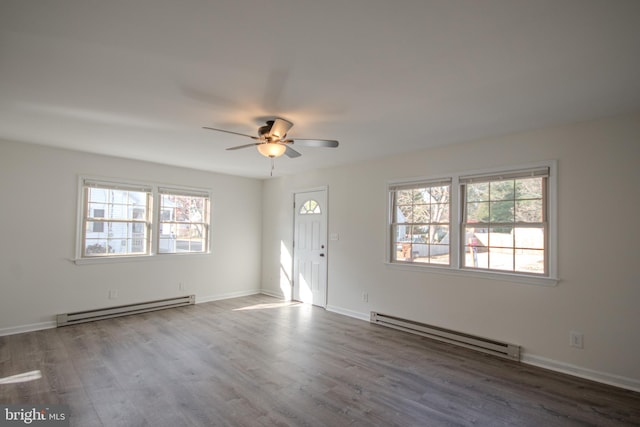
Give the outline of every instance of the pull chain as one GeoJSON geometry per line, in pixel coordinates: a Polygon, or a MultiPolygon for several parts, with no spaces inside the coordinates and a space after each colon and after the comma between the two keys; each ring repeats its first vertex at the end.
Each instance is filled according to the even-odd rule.
{"type": "Polygon", "coordinates": [[[271,159],[271,168],[270,175],[272,178],[273,174],[273,171],[275,167],[275,161],[273,157],[271,159]]]}

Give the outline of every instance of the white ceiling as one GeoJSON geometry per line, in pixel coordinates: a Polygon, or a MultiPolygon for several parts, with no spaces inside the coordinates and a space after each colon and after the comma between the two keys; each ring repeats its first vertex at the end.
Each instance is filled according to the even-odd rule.
{"type": "Polygon", "coordinates": [[[339,139],[339,149],[299,147],[302,157],[276,159],[276,176],[435,146],[629,112],[640,108],[640,0],[181,0],[1,0],[0,5],[0,138],[253,177],[268,177],[271,163],[253,149],[224,151],[228,147],[252,142],[243,137],[203,130],[204,125],[253,134],[266,117],[279,116],[294,122],[290,137],[339,139]]]}

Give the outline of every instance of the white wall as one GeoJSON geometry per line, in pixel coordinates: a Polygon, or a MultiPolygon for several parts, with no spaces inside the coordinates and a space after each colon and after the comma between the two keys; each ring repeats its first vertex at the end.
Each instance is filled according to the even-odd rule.
{"type": "Polygon", "coordinates": [[[339,233],[339,241],[328,241],[328,309],[366,318],[370,311],[379,311],[482,336],[519,344],[523,347],[523,361],[626,387],[640,390],[640,275],[640,226],[637,222],[640,211],[640,114],[626,116],[432,149],[386,159],[265,181],[263,193],[264,224],[263,245],[263,288],[267,293],[283,295],[280,274],[281,242],[290,249],[292,237],[291,195],[294,190],[329,185],[329,233],[339,233]],[[386,181],[402,178],[445,175],[450,172],[512,166],[551,159],[558,159],[559,273],[561,281],[555,288],[407,270],[385,264],[386,206],[386,181]],[[569,348],[569,330],[584,333],[584,349],[569,348]],[[361,292],[369,293],[369,303],[362,302],[361,292]]]}
{"type": "Polygon", "coordinates": [[[195,293],[197,301],[256,293],[260,287],[261,249],[261,181],[116,158],[48,148],[34,145],[0,141],[0,334],[49,326],[56,314],[195,293]],[[78,175],[84,174],[211,189],[212,193],[212,238],[210,255],[182,256],[158,256],[148,260],[100,264],[78,265],[74,263],[77,220],[78,175]],[[109,289],[118,289],[118,299],[108,299],[109,289]],[[179,282],[186,283],[186,291],[179,290],[179,282]]]}

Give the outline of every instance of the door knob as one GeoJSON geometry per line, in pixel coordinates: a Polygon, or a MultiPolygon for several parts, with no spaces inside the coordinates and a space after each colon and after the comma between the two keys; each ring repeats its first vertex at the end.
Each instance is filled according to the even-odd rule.
{"type": "Polygon", "coordinates": [[[321,253],[320,256],[323,257],[326,255],[323,253],[321,253]]]}

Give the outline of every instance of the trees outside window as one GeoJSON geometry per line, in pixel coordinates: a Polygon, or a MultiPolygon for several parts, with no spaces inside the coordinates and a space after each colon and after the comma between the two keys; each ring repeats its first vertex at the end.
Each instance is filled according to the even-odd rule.
{"type": "Polygon", "coordinates": [[[470,270],[545,277],[553,277],[555,273],[555,216],[549,213],[555,210],[555,183],[551,186],[552,171],[556,171],[554,162],[545,165],[519,169],[466,175],[456,174],[439,179],[389,184],[389,262],[397,264],[420,264],[459,270],[470,270]]]}
{"type": "Polygon", "coordinates": [[[449,265],[450,261],[450,241],[449,237],[450,225],[450,200],[451,186],[450,181],[439,181],[437,182],[420,182],[413,184],[398,185],[390,188],[392,208],[391,232],[392,238],[392,262],[412,262],[449,265]]]}

